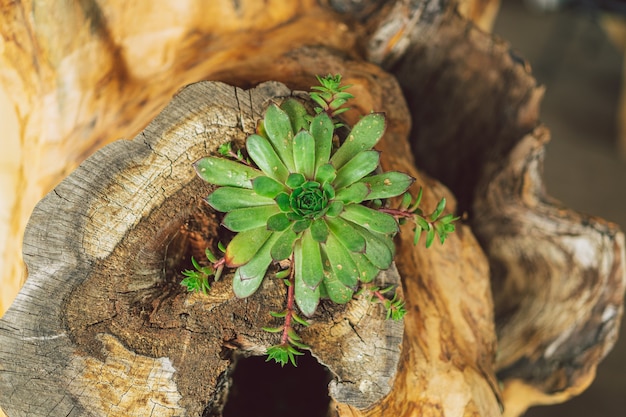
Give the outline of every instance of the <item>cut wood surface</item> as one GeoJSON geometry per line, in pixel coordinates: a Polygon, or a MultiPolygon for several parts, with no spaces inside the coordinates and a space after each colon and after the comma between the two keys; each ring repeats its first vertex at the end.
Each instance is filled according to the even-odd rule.
{"type": "MultiPolygon", "coordinates": [[[[183,85],[202,79],[221,80],[246,89],[268,80],[283,81],[290,89],[308,89],[317,74],[342,72],[359,100],[347,117],[352,121],[371,110],[388,112],[389,130],[380,146],[384,168],[409,171],[426,190],[426,207],[446,195],[450,209],[464,215],[464,224],[443,248],[415,249],[402,233],[396,260],[409,307],[392,393],[365,410],[364,403],[337,402],[338,415],[380,415],[380,410],[394,410],[399,415],[499,415],[498,397],[508,417],[520,415],[529,405],[562,401],[583,390],[592,380],[598,363],[613,345],[621,316],[625,276],[624,236],[615,225],[570,211],[544,194],[541,172],[543,150],[550,133],[537,120],[542,93],[522,60],[504,42],[493,39],[454,12],[453,5],[437,1],[358,2],[266,2],[267,8],[254,8],[255,2],[213,2],[211,11],[191,1],[136,8],[112,2],[78,8],[65,2],[49,2],[31,10],[30,2],[6,7],[0,78],[3,126],[8,126],[8,151],[2,157],[3,226],[1,311],[7,308],[25,278],[21,258],[21,235],[34,204],[89,155],[109,142],[138,133],[183,85]],[[416,169],[416,165],[447,185],[451,191],[416,169]],[[384,66],[391,75],[363,59],[384,66]]],[[[124,289],[129,277],[115,276],[120,288],[105,291],[117,304],[87,291],[114,287],[86,285],[72,292],[96,267],[104,268],[105,253],[124,237],[125,226],[140,224],[151,206],[174,194],[174,189],[149,188],[147,202],[132,194],[119,206],[101,203],[71,231],[51,227],[45,214],[34,215],[25,253],[37,254],[38,269],[29,264],[29,276],[47,280],[27,284],[17,302],[0,322],[0,406],[5,406],[6,392],[20,392],[6,363],[31,384],[18,415],[49,415],[82,415],[86,403],[114,413],[134,409],[141,416],[149,405],[168,411],[201,409],[200,392],[185,391],[178,366],[186,360],[154,342],[156,335],[128,344],[135,335],[203,325],[201,321],[181,324],[174,313],[216,302],[191,298],[188,305],[175,304],[170,293],[154,294],[147,290],[162,281],[153,252],[168,239],[167,228],[141,254],[152,266],[134,270],[144,288],[124,289]],[[121,306],[146,306],[137,319],[154,320],[155,328],[113,326],[107,319],[121,306]],[[71,329],[59,314],[72,303],[88,315],[93,333],[71,329]],[[82,255],[70,255],[60,242],[79,233],[86,236],[82,255]],[[118,222],[97,219],[99,214],[117,215],[129,213],[118,222]],[[57,367],[47,367],[41,359],[58,358],[57,367]],[[75,270],[64,277],[53,265],[75,270]],[[130,400],[149,395],[151,405],[130,400]],[[132,292],[146,294],[147,298],[131,300],[132,292]],[[70,379],[92,369],[85,378],[70,379]],[[52,284],[60,293],[45,292],[52,284]],[[93,307],[79,301],[93,298],[93,307]],[[44,238],[56,243],[41,247],[44,238]],[[54,395],[58,403],[45,403],[54,395]]],[[[153,156],[141,137],[104,149],[133,163],[152,157],[157,171],[185,161],[176,158],[199,151],[179,147],[153,156]]],[[[45,199],[59,205],[54,214],[71,206],[78,209],[77,196],[97,197],[79,186],[77,173],[45,199]]],[[[128,178],[117,171],[102,174],[124,185],[108,191],[122,194],[149,181],[134,172],[128,178]]],[[[204,143],[216,140],[196,124],[171,126],[204,143]]],[[[211,234],[197,217],[193,223],[203,231],[181,233],[200,247],[211,234]]],[[[230,349],[256,351],[266,340],[236,344],[218,340],[230,349]]],[[[246,132],[248,128],[231,116],[225,127],[246,132]]],[[[214,108],[216,116],[203,125],[224,128],[218,121],[224,114],[214,108]]],[[[191,207],[171,219],[172,225],[195,210],[191,207]]],[[[96,172],[89,161],[76,173],[96,172]]]]}
{"type": "MultiPolygon", "coordinates": [[[[260,331],[271,310],[280,310],[282,288],[269,279],[261,293],[245,301],[233,298],[227,277],[206,296],[187,294],[178,283],[182,267],[195,248],[201,252],[209,239],[216,239],[218,221],[202,201],[209,188],[196,178],[190,162],[215,150],[220,143],[232,140],[241,143],[271,100],[277,101],[291,93],[283,86],[269,82],[247,92],[216,83],[188,86],[133,142],[121,141],[107,146],[85,162],[37,206],[25,238],[25,257],[30,276],[15,303],[1,321],[0,344],[9,352],[30,352],[26,356],[11,354],[0,357],[2,390],[12,389],[11,399],[3,405],[11,416],[64,415],[203,415],[224,396],[218,387],[228,387],[222,380],[237,353],[261,355],[276,336],[260,331]],[[41,392],[31,384],[34,368],[42,382],[41,392]]],[[[422,272],[404,281],[409,312],[404,340],[401,323],[384,321],[384,311],[361,298],[343,308],[326,306],[312,318],[313,325],[302,333],[314,354],[335,376],[330,390],[339,415],[379,415],[382,409],[399,416],[423,414],[419,410],[443,410],[456,415],[498,415],[497,389],[492,367],[495,342],[486,259],[469,231],[462,228],[446,245],[428,252],[413,246],[410,232],[397,258],[402,270],[422,272]]],[[[424,183],[413,166],[408,146],[408,112],[402,101],[384,99],[373,85],[365,85],[371,93],[359,105],[379,105],[391,115],[386,147],[395,150],[383,153],[383,165],[388,169],[406,169],[424,183]]],[[[424,203],[432,208],[443,189],[431,181],[424,203]]],[[[393,270],[378,277],[391,284],[399,282],[393,270]]],[[[379,92],[399,89],[389,76],[379,92]]]]}
{"type": "MultiPolygon", "coordinates": [[[[53,0],[35,5],[31,2],[3,2],[0,20],[0,124],[3,129],[3,151],[0,156],[0,314],[6,311],[26,278],[21,252],[23,231],[35,204],[89,155],[111,141],[134,136],[162,109],[176,91],[189,83],[205,79],[218,80],[217,73],[248,65],[251,57],[262,66],[270,66],[274,57],[301,45],[324,45],[356,55],[368,38],[354,19],[376,20],[386,15],[389,2],[374,0],[358,2],[335,0],[327,4],[313,0],[275,1],[185,0],[128,2],[115,0],[71,3],[53,0]]],[[[498,4],[497,0],[460,0],[460,9],[484,27],[489,27],[498,4]]],[[[420,2],[398,1],[409,9],[422,9],[420,2]]]]}

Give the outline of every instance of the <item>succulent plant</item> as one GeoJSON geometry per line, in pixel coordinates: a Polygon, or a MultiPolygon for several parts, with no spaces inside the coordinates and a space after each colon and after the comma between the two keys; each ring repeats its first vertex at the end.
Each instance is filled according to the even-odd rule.
{"type": "Polygon", "coordinates": [[[246,151],[253,166],[219,157],[206,157],[196,162],[195,168],[202,179],[219,186],[206,200],[215,210],[227,213],[223,219],[223,225],[237,234],[226,247],[225,266],[237,268],[232,286],[237,297],[247,297],[258,289],[271,263],[289,259],[295,274],[295,301],[301,312],[308,316],[313,315],[321,297],[327,297],[338,304],[349,301],[361,282],[371,282],[381,269],[388,269],[394,257],[393,237],[398,231],[398,223],[393,216],[367,206],[374,200],[386,199],[404,193],[414,180],[401,172],[373,173],[379,165],[379,153],[372,149],[381,138],[385,130],[385,117],[379,113],[366,114],[351,130],[343,143],[335,150],[333,145],[334,123],[326,112],[320,112],[308,122],[306,108],[292,98],[281,106],[270,104],[258,133],[247,137],[246,151]]]}
{"type": "MultiPolygon", "coordinates": [[[[407,191],[414,178],[400,172],[379,172],[379,151],[373,149],[385,132],[386,125],[383,113],[371,113],[363,117],[349,130],[335,117],[348,109],[342,106],[353,96],[345,91],[349,86],[341,86],[341,75],[318,78],[319,84],[310,95],[315,104],[314,113],[310,115],[303,103],[293,98],[269,106],[255,133],[247,138],[244,151],[234,152],[228,143],[219,148],[220,155],[201,158],[194,165],[199,177],[218,187],[206,198],[212,209],[225,213],[221,224],[236,234],[225,248],[219,247],[225,254],[220,260],[207,249],[211,267],[202,267],[192,258],[195,270],[184,271],[185,279],[181,282],[191,291],[205,291],[210,288],[208,280],[212,274],[219,277],[224,267],[236,268],[232,287],[236,296],[243,298],[256,293],[273,262],[287,264],[287,269],[276,274],[287,278],[288,290],[286,311],[271,314],[286,321],[282,327],[264,329],[271,332],[282,332],[281,343],[268,349],[268,357],[280,363],[295,362],[294,355],[302,354],[297,348],[307,348],[293,329],[293,322],[308,325],[296,312],[294,302],[303,315],[312,316],[323,297],[340,304],[350,301],[360,285],[372,282],[379,272],[391,266],[395,250],[393,239],[401,224],[410,219],[415,222],[416,244],[422,231],[427,231],[426,246],[430,246],[436,233],[443,244],[447,234],[453,232],[456,218],[451,214],[440,217],[446,204],[443,198],[432,215],[426,216],[418,207],[421,197],[421,190],[415,201],[407,191]],[[384,200],[404,194],[398,209],[384,207],[384,200]],[[347,131],[341,142],[337,133],[339,127],[347,131]]],[[[381,295],[391,289],[379,289],[371,284],[372,300],[378,299],[385,307],[389,318],[400,319],[405,313],[403,301],[395,295],[390,300],[381,295]]]]}

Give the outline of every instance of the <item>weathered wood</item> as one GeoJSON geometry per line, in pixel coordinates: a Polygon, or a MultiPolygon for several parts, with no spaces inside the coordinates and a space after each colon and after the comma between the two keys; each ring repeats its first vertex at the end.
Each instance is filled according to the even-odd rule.
{"type": "MultiPolygon", "coordinates": [[[[390,396],[386,397],[380,405],[363,413],[343,405],[339,405],[340,415],[357,415],[378,416],[383,412],[399,416],[441,415],[492,416],[500,414],[498,389],[493,368],[496,343],[487,262],[469,228],[461,227],[459,231],[448,239],[443,247],[435,247],[425,250],[421,245],[413,246],[411,230],[405,230],[400,236],[396,261],[403,281],[408,307],[411,312],[405,319],[405,332],[400,369],[390,396]]],[[[411,150],[406,140],[411,128],[402,94],[394,78],[374,65],[348,59],[338,54],[329,53],[322,48],[303,48],[276,60],[276,68],[283,68],[286,74],[297,74],[283,81],[304,88],[314,74],[341,71],[357,98],[354,105],[357,112],[346,112],[348,120],[355,122],[360,114],[366,114],[372,109],[384,110],[388,119],[388,130],[378,147],[382,151],[381,163],[385,170],[400,170],[415,176],[414,193],[422,185],[425,189],[424,202],[426,210],[433,208],[442,196],[447,196],[449,210],[455,210],[455,197],[445,188],[416,169],[411,150]]]]}
{"type": "Polygon", "coordinates": [[[413,126],[411,143],[419,166],[451,188],[490,261],[498,340],[497,370],[504,387],[505,416],[517,416],[531,405],[559,402],[579,393],[591,383],[598,363],[614,345],[623,309],[623,297],[626,281],[624,237],[615,224],[569,210],[545,194],[542,176],[544,147],[549,138],[548,130],[538,122],[539,106],[543,92],[529,72],[527,64],[513,52],[508,45],[474,29],[456,15],[439,16],[437,38],[417,36],[432,27],[432,22],[418,21],[409,37],[415,40],[391,69],[397,76],[411,107],[413,126]]]}
{"type": "MultiPolygon", "coordinates": [[[[131,137],[147,123],[181,85],[201,78],[220,79],[245,88],[273,78],[303,90],[313,83],[313,74],[342,71],[360,99],[350,119],[373,109],[386,111],[391,120],[382,158],[386,168],[410,171],[429,191],[424,198],[427,208],[443,195],[454,201],[448,191],[415,170],[406,141],[412,120],[412,144],[418,164],[451,188],[468,223],[442,250],[419,251],[401,241],[397,260],[411,311],[406,321],[400,370],[392,391],[378,406],[365,410],[337,403],[338,415],[380,415],[382,409],[401,415],[490,415],[497,412],[497,389],[493,369],[497,365],[504,388],[502,398],[507,416],[516,416],[531,404],[563,401],[589,384],[598,363],[615,341],[624,286],[624,237],[614,225],[564,209],[543,194],[539,165],[548,133],[536,122],[541,93],[524,63],[506,44],[480,32],[456,14],[449,2],[400,0],[394,3],[371,1],[372,8],[336,14],[331,9],[342,1],[329,1],[330,8],[315,1],[269,2],[266,9],[255,9],[251,2],[212,2],[221,13],[200,13],[197,4],[137,11],[112,2],[98,8],[75,9],[66,2],[41,4],[31,16],[30,3],[14,4],[4,16],[10,24],[0,26],[4,36],[1,80],[10,104],[4,118],[16,134],[6,139],[21,159],[1,166],[12,170],[0,203],[15,222],[5,232],[12,244],[4,253],[1,311],[13,297],[23,276],[19,250],[22,230],[34,203],[92,151],[119,137],[131,137]],[[388,74],[358,58],[361,54],[397,75],[402,91],[388,74]],[[46,23],[53,11],[64,17],[62,32],[46,23]],[[592,259],[578,256],[582,247],[593,248],[599,257],[592,259]],[[492,274],[496,316],[491,309],[488,275],[492,274]],[[501,350],[494,361],[496,324],[501,350]],[[488,258],[477,248],[472,232],[476,233],[488,258]],[[402,96],[407,98],[411,114],[408,118],[402,96]]],[[[176,368],[168,357],[146,352],[137,354],[105,332],[91,341],[104,352],[98,357],[85,356],[75,364],[101,372],[100,384],[78,383],[69,386],[89,401],[105,393],[124,400],[142,395],[132,388],[128,397],[119,394],[150,379],[161,408],[181,406],[170,382],[176,379],[176,368]],[[121,380],[119,370],[134,364],[157,373],[121,380]]],[[[4,321],[13,344],[0,346],[15,364],[26,365],[50,357],[76,354],[74,349],[60,347],[69,339],[42,304],[28,313],[19,301],[4,321]],[[15,313],[28,323],[24,329],[15,324],[15,313]]],[[[29,416],[49,397],[32,395],[49,389],[46,381],[64,381],[67,362],[56,368],[33,367],[31,400],[21,405],[29,416]]],[[[52,229],[41,228],[36,232],[53,240],[43,251],[77,264],[81,259],[64,254],[52,229]]],[[[110,234],[96,236],[104,241],[87,248],[98,251],[113,240],[119,224],[109,223],[110,234]]],[[[81,416],[80,406],[63,396],[56,409],[81,416]]],[[[172,322],[171,307],[149,317],[161,326],[172,322]]],[[[101,297],[93,309],[104,317],[114,309],[101,297]]],[[[151,201],[158,201],[173,190],[150,189],[151,201]]],[[[148,268],[139,282],[152,286],[155,268],[148,268]]],[[[13,381],[0,364],[3,383],[13,393],[13,381]]],[[[70,187],[62,198],[90,192],[70,187]]],[[[25,286],[23,298],[38,290],[36,283],[25,286]]],[[[46,294],[55,312],[61,301],[46,294]]],[[[126,143],[124,152],[147,148],[126,143]]],[[[51,195],[62,206],[69,203],[51,195]]]]}
{"type": "Polygon", "coordinates": [[[14,126],[3,133],[3,149],[0,176],[0,212],[3,226],[0,230],[0,274],[3,288],[0,297],[0,313],[7,309],[26,277],[21,254],[23,230],[35,204],[88,156],[104,145],[120,138],[134,137],[169,101],[176,91],[189,83],[205,79],[217,80],[215,73],[246,65],[252,57],[261,65],[269,65],[274,57],[302,44],[319,44],[346,51],[355,50],[358,31],[350,31],[343,17],[314,0],[231,1],[175,0],[155,4],[149,1],[130,5],[125,1],[111,0],[104,2],[70,2],[53,0],[40,3],[23,2],[4,5],[0,26],[3,42],[0,51],[0,97],[8,100],[2,107],[2,126],[14,126]]]}
{"type": "MultiPolygon", "coordinates": [[[[228,276],[214,286],[209,296],[190,295],[179,285],[181,269],[195,248],[202,252],[208,241],[217,239],[218,218],[201,199],[210,191],[195,175],[191,162],[216,150],[220,143],[233,140],[240,143],[254,128],[269,102],[291,95],[281,84],[266,83],[250,91],[237,90],[226,85],[202,83],[187,87],[134,141],[120,141],[106,147],[85,162],[37,206],[25,236],[25,254],[30,277],[15,303],[0,322],[0,344],[5,349],[0,358],[0,391],[11,391],[11,397],[0,400],[10,416],[67,415],[121,416],[170,415],[202,415],[207,405],[223,395],[217,387],[229,387],[222,379],[237,354],[260,355],[278,336],[261,331],[262,326],[272,324],[269,311],[280,311],[285,287],[267,279],[262,291],[245,301],[233,298],[228,276]],[[41,385],[32,385],[32,369],[37,369],[41,385]]],[[[397,368],[402,338],[402,323],[386,322],[384,311],[363,297],[344,308],[326,305],[303,334],[318,360],[327,366],[336,379],[330,389],[335,401],[366,409],[389,393],[397,368]]],[[[380,275],[381,285],[399,284],[398,273],[391,270],[380,275]]]]}
{"type": "MultiPolygon", "coordinates": [[[[205,98],[209,95],[192,87],[179,95],[172,111],[179,117],[189,111],[196,116],[174,124],[161,135],[174,137],[172,148],[159,148],[150,138],[162,136],[152,128],[170,117],[159,118],[133,142],[118,142],[99,152],[58,187],[37,209],[26,239],[37,246],[26,246],[31,277],[16,303],[3,320],[3,344],[21,352],[29,342],[44,350],[51,341],[59,355],[35,356],[28,358],[46,374],[61,366],[66,369],[62,375],[51,378],[60,398],[77,397],[77,403],[61,404],[65,411],[89,404],[93,411],[94,404],[110,413],[121,412],[124,408],[110,408],[113,398],[124,402],[125,412],[144,413],[156,394],[164,412],[182,406],[194,415],[202,411],[199,401],[208,393],[180,392],[185,376],[196,381],[199,374],[215,387],[219,372],[210,379],[208,369],[224,370],[207,359],[206,348],[216,353],[224,342],[258,353],[260,343],[236,336],[239,332],[246,334],[259,323],[233,322],[229,329],[236,337],[226,338],[214,334],[198,336],[202,343],[193,339],[202,323],[215,322],[203,307],[194,314],[189,306],[184,315],[180,310],[184,304],[207,305],[195,295],[187,302],[175,297],[169,302],[158,300],[154,287],[165,290],[158,278],[163,268],[162,253],[172,224],[153,226],[154,241],[141,241],[143,251],[129,250],[132,239],[123,225],[134,226],[156,206],[171,204],[166,198],[175,191],[176,180],[186,183],[193,175],[190,165],[192,149],[208,152],[211,134],[238,138],[207,125],[211,120],[222,129],[240,130],[238,115],[222,120],[210,116],[210,110],[224,112],[214,105],[199,106],[189,95],[205,98]],[[138,365],[136,371],[126,380],[116,369],[137,355],[142,364],[158,369],[167,377],[159,383],[167,389],[177,388],[165,401],[157,389],[151,394],[140,386],[152,383],[138,365]],[[180,337],[168,338],[176,319],[182,315],[190,329],[182,349],[193,369],[177,374],[173,370],[185,367],[173,352],[181,350],[180,337]],[[39,323],[25,322],[22,312],[29,311],[37,318],[36,308],[45,309],[49,318],[59,317],[58,324],[45,323],[45,336],[20,336],[41,328],[39,323]],[[51,281],[62,283],[57,304],[51,308],[34,301],[42,298],[51,281]],[[60,218],[65,224],[59,230],[44,224],[51,211],[59,211],[59,206],[66,208],[60,218]],[[136,318],[138,325],[116,328],[115,321],[125,311],[136,318]],[[106,172],[98,175],[98,190],[77,183],[94,176],[99,166],[106,172]],[[65,237],[82,244],[72,253],[68,242],[49,241],[65,237]],[[66,252],[51,255],[36,248],[64,247],[66,252]],[[162,346],[165,342],[149,344],[153,332],[159,340],[175,340],[175,346],[162,346]],[[108,262],[115,273],[98,273],[100,265],[108,262]],[[140,305],[155,308],[142,314],[136,298],[147,297],[140,305]],[[73,226],[67,211],[83,221],[78,227],[73,226]],[[121,273],[119,263],[129,264],[130,274],[121,273]],[[110,261],[117,251],[124,255],[117,263],[110,261]],[[112,390],[106,382],[114,377],[118,383],[112,390]],[[148,161],[152,169],[142,170],[142,161],[148,161]],[[68,376],[74,383],[63,393],[68,376]],[[102,161],[122,160],[112,167],[102,161]],[[119,397],[131,383],[135,389],[119,397]],[[192,361],[193,352],[205,361],[192,361]],[[91,215],[78,214],[79,207],[91,215]],[[50,270],[58,271],[53,277],[48,276],[50,270]]],[[[494,337],[490,308],[486,262],[470,232],[465,231],[452,238],[451,248],[427,252],[408,245],[400,248],[406,262],[432,264],[406,286],[409,302],[415,324],[406,326],[412,337],[404,340],[400,371],[403,376],[395,381],[392,394],[373,406],[368,414],[375,415],[379,409],[396,410],[395,415],[410,415],[427,408],[460,411],[480,410],[480,415],[497,415],[497,405],[489,357],[493,357],[494,337]],[[452,336],[468,326],[468,314],[473,318],[469,324],[474,331],[464,337],[452,336]],[[475,294],[476,303],[459,302],[462,293],[475,294]],[[477,274],[467,282],[467,267],[475,263],[477,274]],[[458,265],[446,250],[468,260],[458,265]],[[439,398],[438,389],[447,386],[447,397],[439,398]],[[421,393],[414,403],[405,399],[415,392],[421,393]],[[448,278],[436,283],[435,276],[448,278]],[[465,399],[459,406],[458,395],[465,399]]],[[[371,74],[366,78],[369,84],[362,84],[370,93],[358,106],[380,105],[390,113],[390,128],[386,140],[391,151],[383,160],[387,167],[407,169],[420,178],[411,163],[405,137],[408,133],[407,112],[395,95],[380,94],[399,91],[392,79],[372,66],[364,70],[362,64],[353,62],[363,78],[371,71],[387,80],[377,86],[371,74]]],[[[322,325],[305,333],[311,339],[315,354],[339,376],[339,387],[343,386],[341,368],[333,365],[336,349],[315,351],[315,334],[322,340],[329,340],[322,325]]],[[[343,389],[334,389],[341,400],[338,409],[360,414],[359,408],[369,405],[343,389]]],[[[37,411],[27,401],[34,389],[22,386],[23,394],[18,404],[34,416],[37,411]]],[[[9,368],[12,387],[18,394],[20,370],[9,368]]],[[[436,200],[433,189],[425,198],[425,203],[432,206],[436,200]]],[[[238,108],[245,110],[246,94],[240,91],[238,108]]],[[[355,312],[362,315],[371,310],[355,303],[355,312]]],[[[367,378],[346,378],[358,382],[360,391],[367,378]]],[[[254,124],[244,116],[241,123],[251,129],[254,124]]],[[[183,196],[172,194],[185,205],[190,205],[183,196]]],[[[46,396],[53,396],[54,390],[48,387],[46,396]]],[[[348,79],[353,76],[351,68],[346,68],[348,79]]],[[[220,106],[229,104],[220,95],[220,106]]],[[[374,369],[370,363],[366,370],[369,375],[374,369]]],[[[29,380],[29,373],[22,373],[21,378],[29,380]]],[[[354,354],[341,359],[353,361],[354,354]]],[[[44,404],[58,404],[52,398],[44,404]]],[[[43,416],[50,410],[39,410],[43,416]]],[[[272,308],[271,302],[262,308],[272,308]]]]}
{"type": "Polygon", "coordinates": [[[473,228],[490,259],[498,330],[499,351],[496,363],[499,378],[505,381],[505,390],[511,392],[508,415],[519,415],[531,404],[549,404],[562,401],[580,393],[594,380],[597,364],[610,350],[616,341],[623,310],[623,298],[626,281],[626,262],[624,236],[616,225],[594,217],[569,210],[546,195],[541,178],[544,145],[548,138],[547,128],[540,126],[519,141],[500,167],[492,163],[487,173],[490,180],[479,183],[473,209],[474,214],[473,228]]]}
{"type": "MultiPolygon", "coordinates": [[[[357,45],[368,40],[362,28],[355,20],[375,20],[384,15],[390,2],[378,0],[356,2],[337,0],[322,2],[307,0],[278,1],[182,0],[132,3],[115,0],[77,3],[53,0],[40,3],[26,2],[3,2],[0,26],[3,41],[0,52],[0,125],[3,129],[3,151],[0,158],[0,315],[8,308],[26,278],[21,252],[23,230],[35,204],[88,156],[107,143],[123,137],[133,137],[162,109],[176,91],[186,84],[204,79],[221,79],[215,74],[244,65],[253,56],[261,66],[271,65],[273,58],[301,45],[325,45],[352,55],[365,48],[357,45]]],[[[485,27],[489,26],[497,0],[459,0],[460,10],[485,27]]]]}

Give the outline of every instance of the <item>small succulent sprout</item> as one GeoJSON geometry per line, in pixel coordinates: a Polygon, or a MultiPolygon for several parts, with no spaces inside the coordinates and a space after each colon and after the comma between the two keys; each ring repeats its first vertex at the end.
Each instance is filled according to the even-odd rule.
{"type": "Polygon", "coordinates": [[[382,113],[367,114],[357,123],[340,146],[333,149],[334,122],[324,110],[310,118],[301,102],[291,99],[279,106],[271,103],[257,132],[247,138],[246,149],[251,165],[244,164],[242,155],[225,146],[220,154],[233,156],[236,160],[226,160],[220,157],[210,157],[199,160],[195,165],[198,175],[208,182],[218,186],[206,199],[215,210],[225,212],[222,225],[237,234],[226,247],[225,266],[237,268],[232,288],[238,297],[247,297],[258,289],[271,263],[290,259],[294,273],[295,301],[301,312],[308,317],[314,313],[321,297],[326,297],[337,303],[345,303],[351,299],[360,282],[370,282],[381,269],[391,266],[395,250],[392,238],[398,231],[398,223],[393,216],[368,207],[372,200],[389,198],[403,194],[414,181],[411,177],[398,171],[373,175],[379,164],[379,153],[373,149],[385,132],[385,119],[382,113]]]}
{"type": "Polygon", "coordinates": [[[210,266],[203,266],[192,256],[191,261],[194,269],[185,270],[182,273],[185,278],[181,281],[181,285],[185,286],[190,292],[201,292],[205,294],[211,289],[209,279],[212,275],[214,281],[218,281],[224,268],[223,261],[218,260],[216,256],[207,248],[205,251],[205,255],[207,259],[211,264],[210,266]]]}
{"type": "MultiPolygon", "coordinates": [[[[352,86],[351,85],[341,86],[341,74],[333,75],[329,75],[325,77],[316,76],[320,86],[313,86],[310,95],[313,100],[320,106],[316,108],[316,112],[324,111],[332,117],[334,117],[350,109],[343,107],[346,102],[355,97],[351,94],[344,91],[352,86]]],[[[344,126],[340,122],[334,125],[337,127],[344,126]]]]}

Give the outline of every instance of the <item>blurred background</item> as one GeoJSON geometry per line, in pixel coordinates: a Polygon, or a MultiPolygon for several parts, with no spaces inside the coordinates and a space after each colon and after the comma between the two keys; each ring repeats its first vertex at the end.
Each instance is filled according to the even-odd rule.
{"type": "MultiPolygon", "coordinates": [[[[550,128],[552,138],[547,147],[544,172],[548,193],[573,209],[599,216],[619,224],[626,231],[626,159],[620,157],[618,152],[619,114],[623,76],[624,49],[608,35],[608,30],[626,30],[626,15],[608,14],[593,8],[593,1],[580,1],[578,6],[562,6],[553,11],[541,10],[534,6],[542,1],[525,0],[503,0],[492,32],[509,41],[516,51],[528,61],[538,82],[546,87],[540,119],[550,128]],[[624,23],[614,23],[624,17],[624,23]]],[[[599,367],[596,381],[580,396],[560,405],[531,408],[525,417],[593,417],[597,416],[618,417],[626,416],[626,326],[623,321],[620,340],[599,367]]],[[[543,0],[544,7],[557,6],[558,0],[543,0]]],[[[626,7],[626,2],[607,2],[598,0],[594,3],[612,3],[626,7]]]]}

